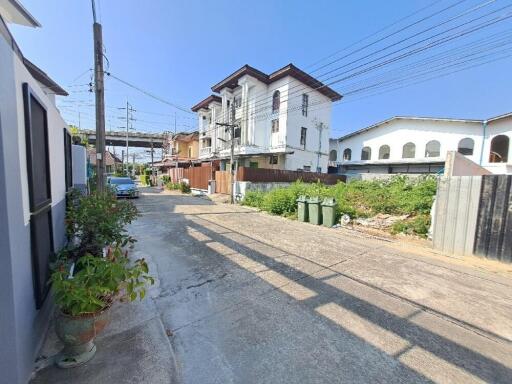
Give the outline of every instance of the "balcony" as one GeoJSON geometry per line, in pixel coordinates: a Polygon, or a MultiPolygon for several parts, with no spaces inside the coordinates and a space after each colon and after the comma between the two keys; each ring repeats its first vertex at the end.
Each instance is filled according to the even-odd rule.
{"type": "Polygon", "coordinates": [[[202,147],[204,148],[200,148],[199,153],[200,157],[210,156],[209,155],[211,154],[212,150],[212,148],[210,147],[202,147]]]}

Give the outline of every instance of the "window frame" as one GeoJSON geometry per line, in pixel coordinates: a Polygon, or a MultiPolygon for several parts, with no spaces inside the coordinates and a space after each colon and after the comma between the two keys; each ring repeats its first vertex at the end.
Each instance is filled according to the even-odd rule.
{"type": "Polygon", "coordinates": [[[271,133],[279,133],[279,120],[278,118],[276,119],[272,119],[271,122],[271,133]]]}
{"type": "Polygon", "coordinates": [[[343,152],[343,161],[351,161],[352,153],[352,152],[351,148],[345,148],[343,152]],[[348,157],[347,155],[348,153],[348,157]]]}
{"type": "Polygon", "coordinates": [[[300,140],[300,145],[303,146],[304,151],[306,149],[307,139],[307,128],[305,127],[301,127],[300,140]]]}
{"type": "Polygon", "coordinates": [[[305,93],[303,93],[302,96],[302,115],[305,117],[309,116],[308,115],[309,99],[309,95],[305,93]]]}
{"type": "Polygon", "coordinates": [[[386,144],[384,144],[379,147],[378,160],[389,160],[390,158],[390,146],[386,144]],[[387,152],[383,153],[382,149],[383,150],[384,149],[387,148],[387,152]],[[387,157],[384,156],[387,154],[387,157]]]}
{"type": "Polygon", "coordinates": [[[416,154],[416,144],[412,142],[406,142],[402,147],[402,159],[414,159],[416,154]],[[412,145],[413,151],[412,156],[405,156],[405,150],[407,145],[412,145]]]}
{"type": "Polygon", "coordinates": [[[457,147],[457,152],[465,156],[473,156],[474,154],[474,150],[475,142],[473,138],[467,137],[465,137],[460,140],[459,141],[457,147]],[[471,148],[465,147],[461,147],[461,143],[466,140],[471,142],[471,148]],[[471,151],[472,152],[467,154],[462,152],[461,149],[470,149],[471,151]]]}
{"type": "Polygon", "coordinates": [[[49,143],[48,121],[47,110],[43,103],[36,94],[35,94],[27,83],[23,83],[22,87],[23,91],[24,116],[25,124],[25,137],[26,147],[27,165],[29,192],[29,197],[30,211],[35,212],[52,203],[51,182],[51,177],[49,143]],[[46,192],[47,198],[40,202],[35,202],[34,185],[34,177],[32,164],[34,160],[33,151],[34,146],[31,128],[32,128],[32,109],[30,104],[31,98],[42,107],[44,118],[43,131],[45,152],[47,156],[45,160],[46,164],[46,178],[47,182],[46,187],[46,192]]]}
{"type": "Polygon", "coordinates": [[[272,95],[272,113],[278,113],[280,109],[280,102],[281,104],[280,97],[280,92],[279,90],[275,90],[272,95]]]}
{"type": "Polygon", "coordinates": [[[64,154],[65,180],[66,192],[69,192],[73,187],[73,182],[72,159],[72,139],[71,135],[66,128],[63,128],[64,138],[64,154]]]}
{"type": "Polygon", "coordinates": [[[440,141],[434,139],[429,141],[425,144],[425,150],[424,157],[427,158],[437,158],[441,156],[441,145],[440,141]],[[437,155],[435,156],[430,156],[428,155],[429,149],[429,144],[436,145],[437,145],[437,155]]]}
{"type": "MultiPolygon", "coordinates": [[[[499,164],[500,163],[508,163],[508,159],[510,150],[510,138],[508,135],[502,134],[498,134],[492,138],[490,142],[489,153],[489,163],[495,163],[499,164]],[[506,152],[504,157],[502,157],[502,161],[492,161],[493,151],[493,143],[498,137],[502,137],[506,139],[506,152]]],[[[498,153],[494,151],[494,153],[496,153],[497,154],[498,153]]]]}
{"type": "Polygon", "coordinates": [[[361,161],[370,161],[371,159],[372,152],[371,147],[367,146],[364,146],[361,150],[361,161]],[[363,158],[363,154],[367,154],[367,158],[363,158]]]}

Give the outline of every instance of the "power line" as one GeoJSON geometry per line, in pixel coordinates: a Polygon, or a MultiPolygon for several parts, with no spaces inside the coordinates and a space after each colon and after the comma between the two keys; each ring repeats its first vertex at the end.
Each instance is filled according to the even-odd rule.
{"type": "Polygon", "coordinates": [[[129,87],[134,89],[154,99],[163,103],[171,106],[177,109],[190,114],[194,114],[185,108],[173,103],[153,94],[150,92],[143,89],[124,80],[123,80],[109,72],[105,72],[108,76],[124,84],[129,87]]]}

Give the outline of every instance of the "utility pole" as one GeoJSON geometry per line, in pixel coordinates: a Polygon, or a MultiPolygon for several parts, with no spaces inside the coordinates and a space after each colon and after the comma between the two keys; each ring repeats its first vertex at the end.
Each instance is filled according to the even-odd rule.
{"type": "MultiPolygon", "coordinates": [[[[177,128],[176,119],[176,111],[174,114],[174,129],[173,144],[172,152],[174,152],[174,147],[176,143],[177,128]]],[[[179,154],[177,149],[176,151],[175,166],[176,170],[178,167],[178,156],[179,154]]],[[[179,150],[179,147],[178,148],[179,150]]]]}
{"type": "Polygon", "coordinates": [[[230,147],[230,183],[231,187],[230,202],[232,205],[234,202],[234,198],[235,172],[234,162],[235,134],[235,129],[239,126],[235,122],[235,104],[233,101],[231,104],[231,123],[215,123],[218,125],[227,127],[230,131],[230,140],[231,138],[230,147]]]}
{"type": "Polygon", "coordinates": [[[99,192],[103,192],[105,187],[105,161],[104,157],[105,151],[105,116],[104,93],[103,51],[102,36],[102,26],[96,20],[96,13],[94,0],[92,0],[92,7],[93,15],[94,61],[95,95],[96,129],[96,161],[97,183],[97,189],[99,192]]]}
{"type": "MultiPolygon", "coordinates": [[[[129,125],[132,123],[130,122],[135,120],[132,115],[132,113],[136,111],[129,103],[127,100],[126,104],[126,108],[117,108],[120,110],[126,110],[126,114],[125,118],[121,117],[117,117],[120,119],[125,119],[126,126],[124,127],[117,127],[120,128],[126,128],[125,144],[126,158],[126,174],[128,177],[129,171],[129,130],[133,128],[129,125]]],[[[123,161],[123,165],[124,167],[124,163],[123,161]]]]}

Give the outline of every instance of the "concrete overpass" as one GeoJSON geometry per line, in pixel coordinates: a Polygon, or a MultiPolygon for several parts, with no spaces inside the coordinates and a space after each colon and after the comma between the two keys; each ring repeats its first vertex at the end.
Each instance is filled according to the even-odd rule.
{"type": "MultiPolygon", "coordinates": [[[[129,132],[128,138],[129,138],[129,147],[156,148],[162,148],[166,137],[166,133],[156,133],[134,132],[129,132]]],[[[119,146],[121,147],[126,146],[126,131],[107,131],[105,139],[107,146],[119,146]]],[[[95,144],[96,136],[96,132],[92,130],[80,130],[79,134],[86,136],[90,144],[95,144]]]]}

